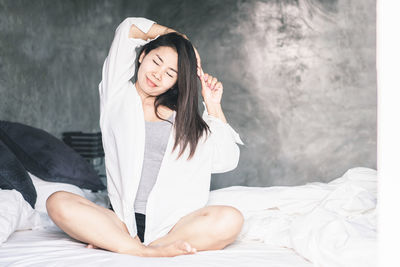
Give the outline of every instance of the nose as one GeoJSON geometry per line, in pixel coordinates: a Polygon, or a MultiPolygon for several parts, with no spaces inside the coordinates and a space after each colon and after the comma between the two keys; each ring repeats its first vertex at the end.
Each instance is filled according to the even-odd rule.
{"type": "Polygon", "coordinates": [[[154,71],[153,76],[158,80],[160,80],[162,76],[162,72],[161,74],[162,70],[160,69],[156,70],[158,71],[154,71]]]}

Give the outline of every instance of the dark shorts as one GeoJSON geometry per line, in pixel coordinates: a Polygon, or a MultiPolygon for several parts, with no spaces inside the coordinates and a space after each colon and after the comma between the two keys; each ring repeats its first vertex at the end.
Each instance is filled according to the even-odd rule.
{"type": "MultiPolygon", "coordinates": [[[[142,243],[143,242],[144,242],[145,224],[145,214],[137,213],[135,213],[136,222],[137,230],[137,234],[142,243]]],[[[109,209],[113,210],[111,203],[109,209]]]]}

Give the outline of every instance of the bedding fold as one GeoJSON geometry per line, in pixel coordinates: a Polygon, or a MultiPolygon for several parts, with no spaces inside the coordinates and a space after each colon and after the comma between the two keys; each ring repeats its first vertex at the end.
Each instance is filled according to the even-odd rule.
{"type": "Polygon", "coordinates": [[[212,191],[207,205],[229,205],[237,208],[244,214],[245,222],[241,232],[237,238],[241,241],[258,241],[269,244],[293,249],[302,256],[312,262],[317,267],[363,267],[376,266],[377,259],[376,224],[376,186],[377,174],[375,170],[364,168],[354,168],[347,171],[343,176],[328,183],[311,183],[301,186],[249,187],[236,186],[212,191]]]}

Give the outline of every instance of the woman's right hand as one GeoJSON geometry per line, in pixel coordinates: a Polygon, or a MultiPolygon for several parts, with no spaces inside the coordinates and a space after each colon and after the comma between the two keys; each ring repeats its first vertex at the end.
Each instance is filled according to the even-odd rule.
{"type": "Polygon", "coordinates": [[[173,32],[175,32],[181,35],[186,39],[189,40],[187,36],[171,28],[158,24],[154,23],[147,34],[147,38],[150,39],[155,39],[157,36],[167,34],[173,32]]]}
{"type": "Polygon", "coordinates": [[[164,34],[168,34],[169,33],[174,32],[182,36],[186,39],[189,40],[189,39],[186,35],[175,30],[170,28],[166,27],[165,32],[164,34]]]}

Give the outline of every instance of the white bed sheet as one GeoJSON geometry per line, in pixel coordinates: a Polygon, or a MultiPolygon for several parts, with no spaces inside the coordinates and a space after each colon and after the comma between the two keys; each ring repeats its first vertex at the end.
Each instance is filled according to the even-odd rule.
{"type": "Polygon", "coordinates": [[[377,172],[372,169],[358,167],[350,169],[342,176],[327,183],[311,183],[301,186],[249,187],[237,186],[220,189],[211,192],[208,205],[228,205],[236,207],[243,213],[245,220],[243,228],[238,237],[239,241],[254,240],[280,247],[292,248],[303,257],[311,261],[314,267],[375,267],[377,263],[377,242],[376,209],[377,197],[376,193],[377,185],[377,172]]]}
{"type": "MultiPolygon", "coordinates": [[[[301,186],[287,187],[251,187],[235,186],[212,191],[207,205],[229,205],[238,208],[243,214],[245,218],[243,229],[234,243],[222,250],[216,251],[205,251],[192,255],[179,256],[174,258],[144,258],[85,248],[85,244],[75,241],[59,229],[49,218],[43,209],[33,210],[23,199],[19,192],[14,190],[0,191],[2,198],[2,209],[8,216],[1,216],[0,226],[9,226],[1,238],[7,241],[0,245],[0,266],[131,266],[253,266],[300,267],[304,266],[325,267],[376,267],[376,171],[365,168],[354,168],[347,171],[343,176],[328,183],[312,183],[301,186]],[[24,213],[30,216],[19,216],[24,213]],[[8,237],[14,230],[20,230],[15,232],[8,237]]],[[[47,182],[36,182],[35,186],[39,196],[37,206],[43,208],[48,195],[61,188],[47,182]]],[[[107,206],[107,192],[93,193],[81,190],[77,192],[101,206],[107,206]]],[[[60,187],[69,191],[71,188],[60,187]]]]}
{"type": "Polygon", "coordinates": [[[41,266],[147,266],[161,267],[172,266],[208,267],[219,266],[227,266],[232,267],[249,266],[256,267],[260,266],[283,267],[311,267],[313,265],[290,249],[281,248],[254,241],[239,242],[235,242],[222,250],[214,251],[202,251],[198,252],[194,255],[186,255],[169,258],[145,258],[114,253],[103,250],[85,248],[85,244],[76,241],[72,239],[56,227],[53,226],[49,228],[40,230],[27,230],[14,232],[0,249],[0,266],[41,266]]]}

